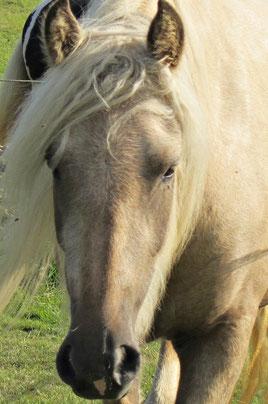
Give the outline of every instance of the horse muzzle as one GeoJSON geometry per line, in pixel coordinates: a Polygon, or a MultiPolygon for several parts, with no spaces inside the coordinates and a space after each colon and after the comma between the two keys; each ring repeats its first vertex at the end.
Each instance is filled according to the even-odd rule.
{"type": "Polygon", "coordinates": [[[117,346],[110,343],[108,349],[103,351],[99,356],[95,349],[91,356],[87,348],[86,350],[77,352],[77,345],[72,345],[72,340],[67,336],[59,350],[56,361],[57,370],[63,382],[71,386],[75,394],[86,399],[109,399],[113,400],[122,398],[128,391],[139,370],[140,364],[140,353],[134,344],[121,344],[117,346]]]}

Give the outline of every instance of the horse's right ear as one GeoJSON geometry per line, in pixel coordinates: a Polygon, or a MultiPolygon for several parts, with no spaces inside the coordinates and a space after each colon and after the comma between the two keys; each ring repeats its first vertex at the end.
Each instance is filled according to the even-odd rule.
{"type": "Polygon", "coordinates": [[[50,66],[59,64],[81,43],[83,36],[82,30],[77,20],[73,14],[70,5],[69,0],[56,0],[52,1],[42,22],[41,37],[41,42],[46,64],[50,66]]]}
{"type": "Polygon", "coordinates": [[[184,30],[182,20],[173,7],[165,0],[159,0],[157,13],[151,24],[147,38],[147,46],[149,51],[155,60],[159,61],[169,66],[174,67],[178,64],[184,45],[184,30]]]}

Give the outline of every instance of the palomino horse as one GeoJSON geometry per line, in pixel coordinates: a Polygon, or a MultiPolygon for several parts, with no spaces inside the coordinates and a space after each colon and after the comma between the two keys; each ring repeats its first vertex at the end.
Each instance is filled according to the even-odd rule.
{"type": "MultiPolygon", "coordinates": [[[[79,21],[73,15],[68,0],[54,0],[48,8],[42,23],[40,39],[48,69],[39,84],[30,83],[15,93],[8,82],[3,88],[1,102],[1,138],[8,145],[2,157],[5,168],[1,181],[1,305],[3,309],[20,284],[31,288],[50,260],[56,238],[64,254],[66,277],[71,309],[71,326],[57,356],[57,368],[62,379],[80,396],[126,403],[139,403],[140,346],[146,341],[162,338],[163,342],[153,388],[147,403],[228,403],[245,360],[254,324],[260,309],[268,300],[268,202],[267,69],[267,34],[268,5],[266,0],[174,0],[169,3],[165,0],[92,0],[79,21]]],[[[21,45],[17,45],[6,78],[27,79],[22,57],[21,45]]],[[[256,332],[263,326],[261,321],[256,324],[256,332]]]]}

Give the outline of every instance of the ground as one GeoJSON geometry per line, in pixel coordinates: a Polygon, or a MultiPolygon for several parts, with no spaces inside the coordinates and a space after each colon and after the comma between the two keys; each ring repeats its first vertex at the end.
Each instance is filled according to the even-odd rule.
{"type": "MultiPolygon", "coordinates": [[[[68,321],[67,310],[61,307],[66,305],[63,290],[54,282],[55,269],[50,272],[53,279],[49,279],[30,305],[25,313],[20,319],[12,320],[7,316],[2,316],[0,324],[1,331],[0,336],[0,403],[63,403],[86,403],[87,401],[78,398],[72,393],[71,389],[63,384],[57,375],[55,367],[55,355],[68,327],[68,321]]],[[[0,77],[4,70],[15,43],[21,33],[22,27],[27,16],[37,3],[35,0],[0,0],[0,77]]],[[[144,348],[143,392],[145,396],[148,393],[150,386],[157,356],[157,343],[144,348]]],[[[233,404],[239,404],[239,389],[238,387],[233,404]]],[[[251,404],[264,404],[257,396],[251,404]]]]}

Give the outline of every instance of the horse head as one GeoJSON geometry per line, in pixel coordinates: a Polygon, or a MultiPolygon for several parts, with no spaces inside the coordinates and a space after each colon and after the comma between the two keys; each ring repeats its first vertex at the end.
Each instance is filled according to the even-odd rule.
{"type": "MultiPolygon", "coordinates": [[[[54,218],[57,240],[64,254],[67,289],[70,297],[71,315],[70,329],[58,353],[57,366],[60,376],[78,395],[89,398],[115,399],[124,396],[139,372],[140,362],[140,344],[150,330],[153,317],[178,246],[177,222],[181,172],[184,161],[182,157],[182,128],[167,83],[172,78],[171,70],[178,65],[183,45],[183,26],[178,14],[165,0],[159,2],[155,18],[133,13],[119,18],[119,11],[102,13],[101,7],[108,8],[109,2],[102,2],[95,19],[76,20],[68,0],[48,1],[42,13],[39,41],[48,71],[42,79],[44,83],[34,87],[15,130],[23,131],[16,154],[13,149],[14,141],[5,156],[9,161],[6,177],[9,184],[14,184],[13,174],[17,178],[17,165],[26,180],[21,195],[30,186],[32,208],[27,204],[16,215],[21,219],[13,223],[24,254],[33,252],[35,243],[49,220],[44,207],[32,231],[25,228],[32,223],[32,212],[51,200],[45,190],[53,190],[54,218]],[[26,169],[20,169],[26,161],[21,162],[18,155],[28,156],[26,169]],[[35,180],[30,182],[29,175],[35,175],[35,180]],[[165,80],[160,77],[164,69],[165,80]],[[33,112],[30,108],[36,108],[40,111],[33,112]]],[[[27,265],[21,254],[21,267],[27,265]]],[[[12,193],[17,188],[12,185],[12,193]]]]}
{"type": "MultiPolygon", "coordinates": [[[[62,379],[71,386],[78,395],[89,398],[118,398],[125,394],[138,372],[140,364],[139,342],[144,336],[140,334],[138,323],[142,307],[161,261],[171,261],[174,250],[165,247],[172,234],[175,238],[175,218],[177,209],[176,186],[179,169],[181,145],[179,125],[164,95],[157,94],[156,87],[152,92],[145,84],[131,97],[122,95],[122,101],[110,106],[107,100],[102,110],[93,111],[90,116],[70,126],[59,140],[53,142],[47,150],[46,160],[54,175],[54,202],[56,230],[58,241],[65,255],[65,268],[67,284],[71,302],[71,325],[70,330],[57,356],[57,368],[62,379]]],[[[160,0],[157,14],[150,26],[147,41],[147,49],[135,49],[134,44],[124,45],[124,52],[119,48],[113,52],[110,59],[95,77],[97,93],[110,95],[119,81],[125,87],[127,81],[135,81],[135,67],[127,56],[145,58],[138,52],[147,53],[152,65],[159,59],[164,65],[177,66],[182,47],[183,31],[179,17],[168,3],[160,0]]],[[[67,1],[57,1],[46,16],[43,45],[50,63],[59,64],[86,36],[73,17],[67,1]]],[[[157,77],[153,73],[147,80],[152,83],[157,77]]],[[[141,70],[136,74],[141,77],[141,70]]]]}

